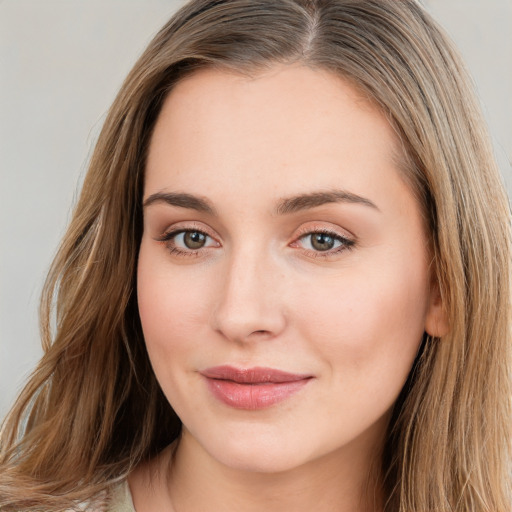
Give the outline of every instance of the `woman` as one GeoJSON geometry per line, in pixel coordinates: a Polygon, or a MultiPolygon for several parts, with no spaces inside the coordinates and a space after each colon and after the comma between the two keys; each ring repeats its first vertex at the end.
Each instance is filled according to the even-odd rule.
{"type": "Polygon", "coordinates": [[[185,5],[159,33],[132,70],[111,109],[96,148],[77,208],[47,281],[42,310],[45,356],[3,426],[0,474],[0,504],[4,510],[62,510],[75,506],[144,511],[158,510],[501,511],[509,510],[510,330],[510,213],[481,119],[459,59],[433,21],[414,1],[200,0],[185,5]],[[55,304],[55,333],[51,328],[51,305],[55,304]]]}

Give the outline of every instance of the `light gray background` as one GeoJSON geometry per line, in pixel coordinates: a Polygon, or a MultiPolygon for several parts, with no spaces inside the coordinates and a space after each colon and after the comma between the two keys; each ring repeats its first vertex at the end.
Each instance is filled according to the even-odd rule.
{"type": "MultiPolygon", "coordinates": [[[[125,76],[149,40],[183,1],[173,0],[0,0],[0,366],[0,419],[4,415],[41,354],[38,336],[37,307],[43,279],[69,218],[70,210],[106,112],[125,76]]],[[[425,0],[427,7],[448,31],[459,47],[474,78],[492,133],[499,162],[509,191],[512,185],[512,0],[425,0]]]]}

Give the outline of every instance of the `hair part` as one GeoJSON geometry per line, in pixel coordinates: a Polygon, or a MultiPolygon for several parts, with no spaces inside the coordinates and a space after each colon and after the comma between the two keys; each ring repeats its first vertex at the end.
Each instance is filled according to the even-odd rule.
{"type": "Polygon", "coordinates": [[[509,510],[511,358],[510,210],[480,112],[461,60],[444,34],[415,0],[196,0],[185,5],[159,32],[129,74],[109,112],[96,147],[73,218],[46,281],[41,304],[41,330],[45,354],[2,427],[0,461],[0,505],[5,510],[61,510],[93,497],[124,476],[138,463],[155,455],[179,435],[181,424],[159,388],[146,353],[136,303],[136,265],[142,230],[142,195],[145,161],[151,134],[163,102],[178,81],[200,69],[208,67],[252,75],[278,64],[299,64],[328,71],[348,81],[382,110],[396,131],[403,149],[401,171],[423,208],[433,255],[432,268],[450,324],[450,333],[441,339],[426,336],[410,375],[395,406],[382,457],[381,474],[386,500],[385,511],[502,511],[509,510]]]}

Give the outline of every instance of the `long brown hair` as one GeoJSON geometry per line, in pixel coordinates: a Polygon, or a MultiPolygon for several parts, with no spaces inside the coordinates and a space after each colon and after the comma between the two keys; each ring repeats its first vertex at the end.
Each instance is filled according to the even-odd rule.
{"type": "Polygon", "coordinates": [[[129,74],[108,115],[95,150],[73,218],[49,273],[41,304],[41,330],[45,354],[4,423],[1,436],[0,471],[0,505],[3,510],[63,510],[95,496],[128,473],[138,463],[153,456],[178,436],[181,424],[159,388],[146,353],[137,312],[135,270],[142,228],[141,197],[147,148],[163,100],[178,80],[198,69],[212,67],[250,74],[276,63],[298,63],[337,74],[353,84],[385,113],[401,140],[404,150],[403,173],[425,212],[433,256],[432,264],[450,323],[450,333],[441,339],[426,338],[394,411],[382,457],[382,479],[386,488],[386,510],[406,512],[449,511],[510,511],[511,339],[511,260],[510,211],[478,107],[460,59],[441,30],[414,0],[195,0],[185,5],[159,32],[129,74]]]}

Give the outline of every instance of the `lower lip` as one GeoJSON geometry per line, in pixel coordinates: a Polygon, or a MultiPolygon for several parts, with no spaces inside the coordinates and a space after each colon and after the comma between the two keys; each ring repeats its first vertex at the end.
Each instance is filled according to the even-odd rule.
{"type": "Polygon", "coordinates": [[[253,410],[264,409],[283,401],[300,391],[311,379],[307,378],[295,381],[274,383],[259,383],[247,384],[226,380],[206,378],[209,390],[219,400],[227,405],[238,409],[253,410]]]}

